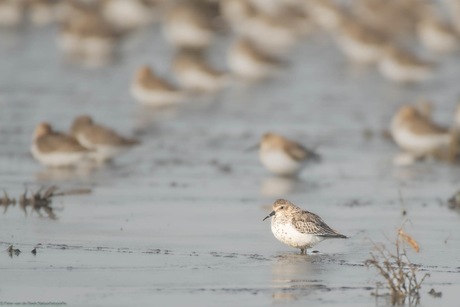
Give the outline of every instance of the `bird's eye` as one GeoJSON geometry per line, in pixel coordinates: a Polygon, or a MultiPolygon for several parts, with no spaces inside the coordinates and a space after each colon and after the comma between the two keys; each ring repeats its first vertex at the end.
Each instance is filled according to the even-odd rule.
{"type": "Polygon", "coordinates": [[[280,209],[284,209],[284,206],[281,206],[280,209]]]}

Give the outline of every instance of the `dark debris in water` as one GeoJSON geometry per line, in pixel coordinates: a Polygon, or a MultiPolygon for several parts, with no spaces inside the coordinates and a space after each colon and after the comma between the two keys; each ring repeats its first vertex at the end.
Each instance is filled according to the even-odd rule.
{"type": "Polygon", "coordinates": [[[344,203],[343,206],[351,208],[355,207],[359,207],[368,206],[372,204],[372,202],[370,201],[366,201],[357,199],[353,199],[344,203]]]}
{"type": "Polygon", "coordinates": [[[442,292],[438,291],[440,292],[435,291],[435,289],[433,288],[427,293],[436,298],[441,298],[442,296],[442,292]]]}
{"type": "Polygon", "coordinates": [[[22,252],[18,249],[13,247],[15,246],[11,245],[10,245],[7,250],[8,253],[10,258],[13,258],[13,256],[20,256],[18,255],[22,252]]]}
{"type": "Polygon", "coordinates": [[[450,209],[455,209],[460,210],[460,191],[458,191],[450,198],[449,198],[447,202],[450,209]]]}
{"type": "Polygon", "coordinates": [[[82,194],[87,194],[92,191],[89,189],[78,189],[66,191],[58,192],[58,187],[52,186],[46,189],[42,186],[37,192],[30,192],[26,189],[24,193],[20,195],[17,199],[9,197],[6,191],[4,191],[4,195],[2,199],[0,199],[0,206],[4,206],[4,215],[7,211],[9,206],[16,206],[17,203],[22,211],[23,211],[26,216],[31,212],[35,212],[41,217],[43,216],[42,212],[46,213],[47,217],[53,220],[57,218],[54,209],[51,205],[54,197],[59,196],[82,194]]]}

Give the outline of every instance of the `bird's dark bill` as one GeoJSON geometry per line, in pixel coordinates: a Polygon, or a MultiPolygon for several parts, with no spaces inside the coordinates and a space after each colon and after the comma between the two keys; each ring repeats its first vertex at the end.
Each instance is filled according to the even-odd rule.
{"type": "Polygon", "coordinates": [[[264,221],[268,218],[274,215],[275,215],[275,211],[273,211],[262,220],[264,221]]]}

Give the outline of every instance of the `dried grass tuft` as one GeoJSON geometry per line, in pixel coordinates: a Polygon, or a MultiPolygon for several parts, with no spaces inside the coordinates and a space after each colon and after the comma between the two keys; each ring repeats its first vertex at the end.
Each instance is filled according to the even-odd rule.
{"type": "MultiPolygon", "coordinates": [[[[370,252],[370,258],[364,262],[366,266],[376,268],[379,274],[385,279],[391,300],[392,305],[401,305],[407,303],[410,305],[418,305],[420,298],[420,292],[421,286],[425,279],[430,274],[424,274],[420,279],[417,274],[418,270],[417,265],[413,264],[408,257],[404,245],[408,245],[418,253],[420,249],[419,244],[409,235],[399,228],[395,244],[395,251],[393,252],[388,250],[384,244],[374,244],[375,252],[370,252]]],[[[373,294],[379,296],[378,292],[373,294]]]]}

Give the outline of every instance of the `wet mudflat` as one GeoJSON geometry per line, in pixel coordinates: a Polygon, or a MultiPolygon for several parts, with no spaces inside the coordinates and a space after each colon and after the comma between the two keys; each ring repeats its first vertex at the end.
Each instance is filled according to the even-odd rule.
{"type": "MultiPolygon", "coordinates": [[[[0,254],[0,302],[64,302],[70,305],[181,305],[188,304],[265,306],[271,304],[355,306],[388,305],[389,301],[371,296],[379,277],[375,271],[364,266],[375,241],[391,245],[401,224],[420,243],[420,253],[408,252],[411,260],[431,275],[422,287],[421,306],[456,306],[460,283],[460,213],[448,208],[445,202],[460,186],[460,167],[429,160],[406,168],[393,167],[392,160],[398,149],[381,135],[397,106],[425,97],[435,100],[435,116],[439,122],[449,124],[458,98],[459,57],[443,58],[435,79],[424,85],[405,87],[388,84],[371,68],[354,67],[347,63],[331,42],[323,37],[312,37],[293,51],[290,67],[273,80],[254,87],[235,86],[211,99],[196,99],[178,109],[150,110],[142,108],[129,97],[129,85],[132,74],[138,65],[148,62],[166,74],[171,51],[154,28],[128,38],[121,48],[119,60],[110,66],[96,69],[83,68],[66,61],[54,47],[54,28],[0,32],[0,183],[11,197],[52,184],[64,189],[90,188],[91,194],[57,197],[53,201],[55,220],[11,206],[1,215],[0,254]],[[49,120],[60,130],[68,130],[73,117],[85,113],[125,134],[137,135],[144,144],[100,169],[46,170],[27,154],[33,129],[38,122],[49,120]],[[320,252],[304,256],[277,241],[271,233],[268,221],[262,222],[274,200],[282,196],[317,214],[351,239],[325,241],[313,249],[320,252]],[[259,163],[256,152],[245,152],[265,131],[276,131],[308,145],[316,145],[324,161],[311,166],[296,180],[272,177],[259,163]],[[22,252],[9,258],[7,250],[11,244],[22,252]],[[427,295],[431,288],[442,292],[442,299],[427,295]],[[30,252],[37,246],[36,256],[30,252]]],[[[223,40],[215,49],[215,61],[220,61],[227,42],[223,40]]]]}

